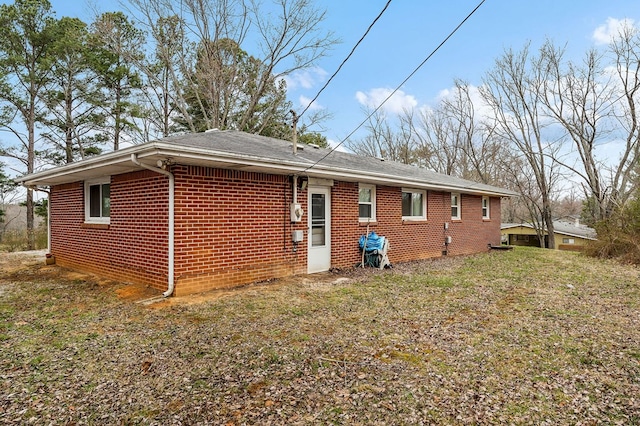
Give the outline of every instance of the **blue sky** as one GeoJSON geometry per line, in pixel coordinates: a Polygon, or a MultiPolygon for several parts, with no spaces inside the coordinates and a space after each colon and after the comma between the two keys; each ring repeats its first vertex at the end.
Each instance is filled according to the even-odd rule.
{"type": "MultiPolygon", "coordinates": [[[[483,75],[506,48],[521,49],[529,40],[535,49],[548,37],[557,44],[567,43],[567,51],[576,59],[598,42],[594,34],[604,35],[618,20],[629,19],[640,24],[640,0],[534,0],[487,0],[480,8],[440,50],[403,86],[388,106],[389,112],[405,106],[433,105],[441,92],[451,87],[456,77],[478,86],[483,75]]],[[[318,99],[314,107],[325,108],[334,115],[326,124],[324,134],[332,141],[339,141],[350,133],[365,117],[362,111],[364,102],[374,105],[406,78],[467,14],[475,8],[480,0],[453,0],[443,1],[392,0],[390,6],[349,61],[318,99]]],[[[316,5],[327,10],[326,28],[331,29],[342,42],[311,71],[290,78],[289,96],[298,111],[302,111],[304,100],[313,98],[326,80],[336,69],[388,0],[317,0],[316,5]]],[[[65,0],[50,0],[58,16],[77,16],[89,22],[92,18],[91,8],[84,2],[65,0]]],[[[103,11],[120,9],[116,0],[101,0],[99,8],[103,11]]]]}
{"type": "MultiPolygon", "coordinates": [[[[483,74],[492,68],[494,61],[508,48],[521,49],[529,40],[535,48],[548,38],[559,44],[568,43],[567,50],[577,58],[595,44],[594,33],[600,27],[625,18],[640,21],[640,3],[636,0],[584,0],[577,2],[566,0],[487,0],[447,43],[401,88],[402,92],[393,104],[396,108],[402,105],[433,105],[442,91],[451,87],[455,78],[460,78],[479,86],[483,74]]],[[[385,89],[394,89],[420,63],[479,2],[475,0],[425,1],[402,1],[394,0],[351,60],[318,100],[319,104],[327,108],[335,114],[333,125],[326,134],[330,139],[341,140],[364,119],[357,96],[358,91],[370,99],[385,89]]],[[[367,27],[387,1],[336,1],[324,0],[329,13],[329,23],[340,35],[344,42],[335,58],[328,58],[319,65],[330,74],[367,27]]]]}

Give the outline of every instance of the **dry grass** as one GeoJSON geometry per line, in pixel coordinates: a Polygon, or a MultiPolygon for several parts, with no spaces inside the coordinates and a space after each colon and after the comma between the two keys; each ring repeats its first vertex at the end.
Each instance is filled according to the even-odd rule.
{"type": "Polygon", "coordinates": [[[361,270],[296,280],[281,285],[248,287],[241,291],[173,300],[150,306],[133,303],[138,291],[122,283],[100,282],[52,267],[28,266],[4,273],[0,287],[0,424],[79,424],[631,424],[640,424],[640,274],[638,269],[567,253],[520,248],[515,251],[411,263],[387,271],[361,270]]]}

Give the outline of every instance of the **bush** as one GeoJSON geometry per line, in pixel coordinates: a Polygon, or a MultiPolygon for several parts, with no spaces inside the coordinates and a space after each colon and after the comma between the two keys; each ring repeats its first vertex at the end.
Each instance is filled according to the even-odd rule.
{"type": "Polygon", "coordinates": [[[586,253],[593,256],[605,258],[615,258],[625,263],[640,264],[640,198],[636,198],[630,202],[623,208],[615,212],[610,218],[597,223],[595,227],[598,236],[598,240],[591,243],[587,246],[586,253]]]}

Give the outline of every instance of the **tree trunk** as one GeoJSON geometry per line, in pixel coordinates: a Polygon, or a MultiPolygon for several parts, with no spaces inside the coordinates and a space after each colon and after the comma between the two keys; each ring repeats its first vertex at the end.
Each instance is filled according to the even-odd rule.
{"type": "Polygon", "coordinates": [[[66,102],[65,127],[65,143],[66,163],[68,164],[74,162],[73,153],[73,101],[70,96],[67,96],[66,102]]]}
{"type": "MultiPolygon", "coordinates": [[[[34,173],[35,168],[35,129],[36,115],[35,110],[37,89],[34,82],[31,82],[29,110],[27,123],[28,133],[27,173],[28,174],[34,173]]],[[[33,190],[29,187],[27,190],[26,204],[27,238],[27,250],[35,250],[34,219],[34,209],[33,190]]]]}

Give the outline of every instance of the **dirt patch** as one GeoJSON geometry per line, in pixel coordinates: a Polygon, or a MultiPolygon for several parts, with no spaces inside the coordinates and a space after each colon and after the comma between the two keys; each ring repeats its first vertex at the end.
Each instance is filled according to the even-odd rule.
{"type": "MultiPolygon", "coordinates": [[[[151,296],[152,300],[143,300],[144,303],[154,308],[165,308],[180,305],[194,305],[209,302],[215,300],[252,293],[259,293],[276,291],[287,286],[303,286],[312,288],[318,291],[329,290],[335,285],[351,281],[356,277],[367,273],[365,270],[354,273],[347,270],[338,270],[330,272],[307,275],[300,275],[252,283],[231,288],[215,290],[199,293],[181,296],[175,296],[164,298],[159,295],[151,296]]],[[[367,271],[371,274],[371,270],[367,271]]]]}
{"type": "Polygon", "coordinates": [[[46,250],[41,250],[39,251],[16,252],[6,253],[0,253],[0,275],[10,274],[28,267],[40,264],[44,265],[46,250]]]}
{"type": "Polygon", "coordinates": [[[104,290],[113,290],[119,299],[131,302],[139,302],[147,306],[158,309],[182,305],[195,305],[223,298],[227,298],[249,293],[275,291],[285,286],[298,285],[320,291],[329,291],[337,284],[366,279],[378,275],[415,273],[417,269],[424,271],[449,268],[461,261],[462,257],[452,257],[403,263],[395,265],[391,268],[382,270],[371,268],[338,268],[322,273],[300,275],[252,283],[228,289],[213,290],[195,294],[164,298],[161,291],[142,284],[126,283],[103,278],[97,275],[53,265],[45,265],[46,250],[6,253],[0,253],[0,296],[10,288],[1,282],[2,277],[21,280],[32,279],[46,280],[56,279],[79,282],[89,282],[104,290]]]}
{"type": "Polygon", "coordinates": [[[46,250],[35,251],[0,253],[0,294],[10,291],[10,284],[1,282],[13,280],[34,281],[61,280],[77,284],[87,283],[91,286],[107,291],[115,291],[116,295],[121,299],[135,302],[159,295],[158,291],[147,286],[141,285],[124,283],[104,278],[100,276],[55,265],[47,265],[45,261],[46,250]]]}
{"type": "MultiPolygon", "coordinates": [[[[97,275],[83,272],[55,265],[45,265],[45,258],[46,250],[24,252],[0,253],[0,276],[13,280],[26,280],[30,279],[47,280],[55,279],[79,282],[89,282],[105,290],[113,290],[119,299],[134,302],[139,302],[154,308],[165,308],[180,305],[193,305],[223,298],[232,297],[252,292],[275,291],[284,286],[300,285],[321,291],[330,289],[336,284],[359,279],[375,274],[383,274],[389,271],[369,268],[355,268],[335,269],[329,272],[306,275],[300,275],[252,283],[228,289],[213,290],[195,294],[164,298],[161,291],[142,284],[125,283],[103,278],[97,275]]],[[[8,290],[7,285],[0,284],[0,295],[8,290]]],[[[406,265],[401,268],[410,267],[406,265]]]]}
{"type": "Polygon", "coordinates": [[[138,301],[147,299],[159,296],[159,291],[150,287],[142,285],[136,284],[127,284],[124,286],[116,289],[115,292],[120,299],[132,301],[138,301]]]}

